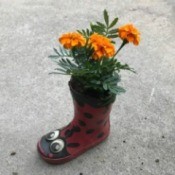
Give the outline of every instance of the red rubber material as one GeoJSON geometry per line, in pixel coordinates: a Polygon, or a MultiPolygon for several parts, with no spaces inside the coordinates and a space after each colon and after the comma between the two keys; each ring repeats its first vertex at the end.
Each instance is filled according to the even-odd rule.
{"type": "Polygon", "coordinates": [[[81,151],[80,151],[73,155],[71,155],[65,158],[53,159],[45,157],[41,151],[42,147],[41,149],[40,143],[39,141],[37,145],[38,151],[40,154],[40,155],[42,158],[44,160],[48,163],[50,164],[57,165],[66,163],[78,157],[82,154],[86,152],[88,150],[98,145],[103,142],[108,138],[109,134],[106,136],[106,137],[100,140],[97,141],[99,142],[95,142],[90,145],[86,146],[88,147],[83,147],[85,148],[81,151]]]}
{"type": "Polygon", "coordinates": [[[71,89],[71,93],[73,97],[74,111],[74,116],[72,121],[66,126],[60,129],[58,129],[50,133],[43,136],[40,140],[37,145],[38,152],[45,161],[52,164],[60,164],[65,163],[77,157],[86,151],[104,141],[108,137],[110,129],[110,121],[109,119],[112,106],[112,103],[109,98],[108,101],[110,103],[102,103],[95,99],[89,98],[89,99],[78,93],[71,89]],[[59,151],[56,152],[53,150],[61,148],[59,151]]]}

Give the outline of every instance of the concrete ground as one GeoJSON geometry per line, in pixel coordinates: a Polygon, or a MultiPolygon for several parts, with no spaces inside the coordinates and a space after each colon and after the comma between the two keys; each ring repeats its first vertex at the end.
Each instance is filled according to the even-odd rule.
{"type": "Polygon", "coordinates": [[[175,37],[174,33],[175,25],[175,7],[174,0],[99,0],[94,1],[68,0],[17,0],[13,1],[7,0],[0,0],[0,175],[175,175],[175,63],[175,37]],[[61,33],[72,31],[87,27],[90,21],[102,20],[102,9],[107,9],[112,17],[117,16],[120,18],[118,26],[132,21],[140,30],[142,39],[140,46],[136,47],[129,45],[124,48],[117,57],[123,62],[128,62],[139,74],[134,74],[127,72],[122,73],[123,80],[121,84],[128,89],[126,93],[118,97],[114,105],[111,117],[111,135],[107,141],[67,164],[56,166],[49,165],[40,159],[36,150],[36,144],[41,135],[63,126],[71,120],[73,111],[72,101],[67,84],[69,77],[63,76],[47,75],[57,66],[46,57],[52,53],[52,48],[58,46],[57,39],[61,33]]]}

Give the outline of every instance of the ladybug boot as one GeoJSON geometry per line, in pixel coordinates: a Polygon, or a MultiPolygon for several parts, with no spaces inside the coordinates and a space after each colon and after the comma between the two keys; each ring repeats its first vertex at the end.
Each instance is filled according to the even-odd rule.
{"type": "Polygon", "coordinates": [[[84,152],[102,142],[108,137],[110,129],[110,124],[109,117],[111,110],[112,104],[115,100],[115,95],[111,96],[108,96],[108,98],[101,100],[84,95],[77,92],[69,81],[70,90],[73,98],[74,106],[74,118],[70,124],[60,129],[58,129],[43,136],[37,145],[38,151],[43,159],[48,163],[57,164],[61,164],[69,161],[77,157],[84,152]]]}

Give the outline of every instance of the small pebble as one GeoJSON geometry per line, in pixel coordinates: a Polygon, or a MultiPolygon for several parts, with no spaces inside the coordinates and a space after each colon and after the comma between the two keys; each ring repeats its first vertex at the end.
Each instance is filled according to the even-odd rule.
{"type": "Polygon", "coordinates": [[[18,175],[18,173],[17,172],[13,172],[12,175],[18,175]]]}
{"type": "Polygon", "coordinates": [[[81,175],[83,175],[83,173],[78,174],[81,175]]]}
{"type": "Polygon", "coordinates": [[[143,163],[142,161],[141,165],[145,164],[143,163]]]}
{"type": "Polygon", "coordinates": [[[159,159],[156,159],[155,162],[158,163],[159,163],[159,159]]]}
{"type": "Polygon", "coordinates": [[[124,141],[123,139],[123,143],[126,143],[125,139],[124,141]]]}
{"type": "Polygon", "coordinates": [[[163,136],[162,134],[162,138],[165,138],[164,134],[163,136]]]}
{"type": "Polygon", "coordinates": [[[10,155],[12,156],[16,155],[16,152],[13,151],[13,153],[12,151],[10,155]]]}

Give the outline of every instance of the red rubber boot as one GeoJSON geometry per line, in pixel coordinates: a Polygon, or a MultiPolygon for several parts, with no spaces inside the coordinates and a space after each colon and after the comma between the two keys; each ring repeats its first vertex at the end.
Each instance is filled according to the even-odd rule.
{"type": "Polygon", "coordinates": [[[115,96],[111,96],[105,99],[106,100],[101,100],[83,95],[76,92],[69,82],[71,94],[72,94],[74,105],[74,118],[70,124],[60,129],[58,129],[43,136],[37,145],[38,151],[43,159],[49,163],[56,164],[61,164],[69,161],[77,157],[84,152],[105,140],[108,137],[110,129],[110,124],[109,117],[111,110],[112,104],[115,100],[115,96]]]}

